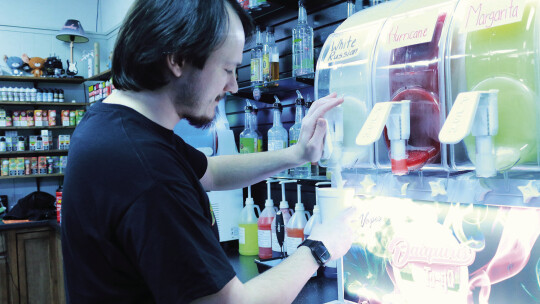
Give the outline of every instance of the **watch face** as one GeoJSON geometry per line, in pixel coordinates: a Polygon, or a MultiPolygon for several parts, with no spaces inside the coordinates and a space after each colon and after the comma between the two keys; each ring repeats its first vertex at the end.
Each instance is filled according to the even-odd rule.
{"type": "Polygon", "coordinates": [[[325,248],[323,244],[322,246],[316,246],[314,249],[316,254],[319,258],[322,263],[326,263],[330,258],[330,255],[326,248],[325,248]]]}

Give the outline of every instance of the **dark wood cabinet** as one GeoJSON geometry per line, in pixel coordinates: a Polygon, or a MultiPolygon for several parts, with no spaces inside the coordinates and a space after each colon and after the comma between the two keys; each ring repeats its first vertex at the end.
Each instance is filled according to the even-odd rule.
{"type": "Polygon", "coordinates": [[[12,230],[4,232],[7,250],[3,260],[0,256],[0,303],[18,303],[22,304],[43,303],[65,303],[62,266],[61,260],[60,239],[57,232],[49,227],[12,230]]]}

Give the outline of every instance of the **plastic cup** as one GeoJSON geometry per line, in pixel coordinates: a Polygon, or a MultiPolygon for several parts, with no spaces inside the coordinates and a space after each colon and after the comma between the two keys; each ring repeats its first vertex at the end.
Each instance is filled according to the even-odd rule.
{"type": "Polygon", "coordinates": [[[344,210],[351,206],[352,206],[353,197],[355,192],[353,188],[344,188],[340,189],[334,188],[317,188],[316,192],[321,213],[320,212],[322,223],[330,221],[338,215],[344,210]]]}

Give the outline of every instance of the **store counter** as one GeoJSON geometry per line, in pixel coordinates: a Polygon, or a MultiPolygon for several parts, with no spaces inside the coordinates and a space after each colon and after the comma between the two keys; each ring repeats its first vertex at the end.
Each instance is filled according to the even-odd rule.
{"type": "MultiPolygon", "coordinates": [[[[310,279],[293,302],[296,304],[310,304],[325,303],[333,301],[337,299],[337,279],[331,279],[320,276],[310,279]]],[[[259,274],[257,267],[254,261],[258,256],[243,256],[230,250],[226,250],[230,262],[237,274],[240,281],[245,282],[259,274]]]]}
{"type": "Polygon", "coordinates": [[[35,228],[48,227],[55,229],[59,234],[60,231],[60,227],[56,220],[52,220],[32,221],[23,222],[9,223],[7,224],[0,220],[0,232],[5,231],[19,229],[35,228]]]}

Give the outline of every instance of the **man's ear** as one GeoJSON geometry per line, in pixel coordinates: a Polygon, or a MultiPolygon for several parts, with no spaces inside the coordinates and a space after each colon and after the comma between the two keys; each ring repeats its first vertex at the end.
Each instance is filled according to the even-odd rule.
{"type": "Polygon", "coordinates": [[[166,61],[167,61],[167,65],[172,74],[178,78],[182,75],[184,64],[184,60],[179,61],[176,55],[174,54],[167,54],[166,61]]]}

